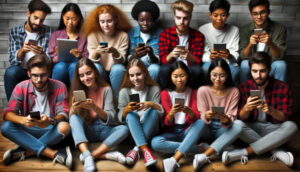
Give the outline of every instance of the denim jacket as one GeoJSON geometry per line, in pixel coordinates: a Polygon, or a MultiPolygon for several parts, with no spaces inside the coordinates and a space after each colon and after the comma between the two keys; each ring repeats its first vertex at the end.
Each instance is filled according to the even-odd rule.
{"type": "MultiPolygon", "coordinates": [[[[128,56],[128,60],[129,60],[131,56],[135,51],[136,47],[137,47],[138,43],[143,42],[144,42],[140,35],[140,29],[139,25],[129,31],[128,33],[130,40],[130,55],[128,56]]],[[[151,33],[151,37],[146,44],[147,45],[151,46],[153,50],[153,54],[159,59],[158,54],[159,56],[159,44],[158,46],[159,41],[159,37],[162,30],[154,27],[151,33]]],[[[149,57],[148,57],[146,61],[142,60],[146,66],[149,66],[151,63],[149,57]]]]}

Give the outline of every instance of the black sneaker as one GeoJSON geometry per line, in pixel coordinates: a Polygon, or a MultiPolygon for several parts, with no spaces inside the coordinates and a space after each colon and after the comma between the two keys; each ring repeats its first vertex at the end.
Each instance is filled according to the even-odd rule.
{"type": "Polygon", "coordinates": [[[71,168],[72,164],[72,155],[70,149],[70,147],[68,146],[62,149],[59,149],[57,153],[54,156],[53,163],[57,162],[66,166],[69,168],[71,168]]]}
{"type": "Polygon", "coordinates": [[[25,155],[26,151],[25,149],[17,145],[15,148],[7,150],[4,154],[3,157],[3,163],[6,164],[13,163],[11,162],[17,161],[21,161],[25,159],[25,155]]]}

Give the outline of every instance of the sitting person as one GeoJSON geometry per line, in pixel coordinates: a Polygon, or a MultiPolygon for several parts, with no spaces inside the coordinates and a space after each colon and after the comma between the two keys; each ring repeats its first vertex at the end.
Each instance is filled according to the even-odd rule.
{"type": "Polygon", "coordinates": [[[193,161],[193,166],[195,170],[197,170],[210,161],[209,159],[211,155],[220,154],[223,149],[228,146],[237,139],[242,130],[242,126],[238,124],[242,121],[236,120],[237,116],[239,97],[240,97],[238,89],[234,85],[231,75],[230,68],[228,64],[223,58],[218,58],[213,60],[209,68],[208,72],[207,81],[207,85],[202,86],[198,89],[197,98],[197,107],[201,114],[201,119],[207,124],[205,130],[200,139],[201,141],[206,140],[213,141],[211,145],[201,154],[196,154],[193,161]],[[212,106],[217,106],[215,108],[212,106]]]}
{"type": "Polygon", "coordinates": [[[159,128],[160,115],[164,111],[160,104],[160,90],[157,83],[152,80],[146,67],[143,62],[138,59],[130,59],[121,88],[119,95],[119,106],[118,104],[119,111],[118,115],[119,121],[126,123],[135,142],[136,146],[127,154],[126,159],[127,164],[132,165],[139,159],[139,149],[144,157],[145,166],[147,167],[156,163],[156,159],[152,154],[147,145],[147,142],[157,133],[159,128]],[[139,100],[133,100],[129,97],[134,94],[138,94],[139,100]]]}
{"type": "Polygon", "coordinates": [[[197,104],[196,100],[197,89],[191,89],[191,82],[190,73],[188,68],[183,62],[179,61],[174,63],[171,67],[169,72],[169,76],[167,82],[167,90],[163,90],[161,93],[161,103],[163,107],[165,112],[164,119],[164,123],[166,132],[152,139],[152,146],[155,151],[166,153],[176,153],[171,157],[163,160],[163,165],[164,171],[169,172],[175,171],[175,169],[180,166],[178,163],[181,158],[188,153],[198,153],[204,148],[201,146],[197,146],[196,144],[205,126],[205,123],[199,119],[199,113],[197,109],[197,104]]]}
{"type": "Polygon", "coordinates": [[[271,150],[273,155],[272,160],[280,159],[286,166],[292,166],[294,162],[293,154],[278,148],[287,142],[292,139],[292,137],[298,130],[297,125],[292,121],[289,120],[292,115],[292,97],[290,88],[283,82],[268,76],[271,70],[271,58],[267,53],[259,52],[253,55],[249,60],[249,66],[251,73],[252,79],[244,83],[240,84],[239,88],[241,95],[238,114],[240,119],[245,122],[242,122],[243,130],[239,138],[250,145],[247,148],[224,152],[222,156],[222,162],[225,164],[235,161],[240,160],[245,164],[248,160],[247,156],[253,154],[260,155],[271,150]],[[261,94],[259,96],[250,96],[251,90],[260,90],[261,94]]]}
{"type": "Polygon", "coordinates": [[[1,129],[2,135],[18,145],[16,148],[6,151],[3,156],[3,162],[6,164],[16,161],[24,160],[27,157],[34,155],[47,157],[70,168],[72,165],[72,157],[69,146],[58,151],[50,148],[49,147],[62,141],[70,132],[70,127],[67,122],[69,107],[68,109],[67,90],[62,82],[55,80],[49,78],[51,71],[51,63],[49,58],[42,53],[31,58],[27,63],[28,74],[30,79],[22,82],[17,85],[14,90],[10,100],[4,109],[2,116],[4,121],[2,124],[1,129]]]}
{"type": "Polygon", "coordinates": [[[131,24],[128,19],[125,13],[118,8],[112,5],[106,4],[108,5],[101,5],[95,8],[86,19],[83,28],[83,32],[87,37],[88,44],[89,58],[94,61],[97,68],[102,76],[107,82],[111,84],[113,90],[116,97],[118,96],[120,86],[121,86],[124,76],[126,70],[124,64],[126,61],[127,53],[129,45],[129,38],[126,32],[131,28],[131,24]]]}
{"type": "Polygon", "coordinates": [[[157,28],[155,25],[155,21],[159,18],[160,12],[159,8],[156,3],[148,0],[141,0],[136,3],[132,9],[131,16],[137,21],[138,25],[134,28],[128,32],[130,40],[130,55],[128,58],[128,62],[132,58],[139,58],[147,67],[149,72],[152,79],[158,82],[160,66],[159,64],[159,48],[158,44],[159,40],[159,36],[162,30],[157,28]]]}
{"type": "Polygon", "coordinates": [[[127,127],[123,125],[115,126],[111,126],[116,123],[116,112],[114,106],[112,89],[102,78],[94,64],[89,58],[82,58],[77,62],[73,79],[71,86],[70,97],[70,123],[72,131],[72,135],[75,143],[75,146],[79,148],[80,152],[80,159],[84,164],[84,171],[93,171],[97,170],[93,159],[105,159],[117,161],[123,165],[125,162],[125,157],[119,151],[107,152],[113,147],[117,145],[127,137],[128,133],[127,127]],[[86,95],[86,100],[75,100],[76,96],[73,94],[78,90],[82,90],[86,95]],[[94,142],[102,142],[96,149],[90,152],[87,144],[89,141],[94,142]]]}
{"type": "Polygon", "coordinates": [[[202,67],[203,71],[206,77],[210,65],[212,60],[216,58],[222,58],[228,62],[231,71],[231,75],[234,82],[237,82],[239,78],[239,67],[237,62],[239,55],[238,51],[239,47],[238,43],[239,41],[239,31],[238,27],[231,25],[226,23],[227,18],[229,17],[230,3],[226,0],[215,0],[211,2],[209,9],[210,11],[210,17],[213,22],[200,26],[199,30],[205,37],[205,45],[202,60],[204,63],[202,67]],[[218,50],[214,49],[214,44],[226,44],[226,48],[218,50]]]}
{"type": "Polygon", "coordinates": [[[83,21],[83,17],[80,9],[78,5],[73,3],[67,3],[62,10],[61,16],[60,23],[57,30],[53,32],[50,38],[48,51],[49,55],[52,59],[54,66],[52,72],[52,78],[59,80],[63,82],[68,86],[69,86],[72,80],[75,67],[77,59],[84,57],[88,58],[87,44],[86,39],[84,39],[80,33],[79,34],[83,21]],[[59,60],[58,54],[57,39],[63,39],[78,40],[78,48],[71,49],[70,53],[76,57],[76,60],[72,62],[67,62],[59,60]]]}

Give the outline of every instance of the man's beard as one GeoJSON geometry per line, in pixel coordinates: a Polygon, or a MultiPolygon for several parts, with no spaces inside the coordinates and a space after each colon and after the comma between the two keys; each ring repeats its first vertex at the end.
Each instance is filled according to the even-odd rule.
{"type": "Polygon", "coordinates": [[[41,92],[45,91],[48,87],[48,82],[49,80],[46,81],[41,83],[43,84],[42,87],[37,87],[36,83],[32,82],[34,86],[34,87],[37,91],[41,92]]]}
{"type": "Polygon", "coordinates": [[[28,19],[28,24],[31,30],[35,32],[36,32],[40,31],[41,27],[39,25],[37,28],[33,28],[33,24],[31,22],[29,16],[28,19]]]}
{"type": "Polygon", "coordinates": [[[182,34],[186,34],[188,30],[188,27],[183,26],[183,30],[179,29],[179,27],[180,26],[176,25],[176,29],[182,34]]]}
{"type": "Polygon", "coordinates": [[[269,77],[268,75],[261,83],[257,83],[256,80],[254,80],[257,85],[258,86],[262,86],[268,81],[269,77]]]}

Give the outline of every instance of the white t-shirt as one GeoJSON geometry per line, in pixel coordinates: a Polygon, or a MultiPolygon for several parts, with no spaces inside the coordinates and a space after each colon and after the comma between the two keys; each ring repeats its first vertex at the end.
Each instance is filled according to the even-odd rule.
{"type": "Polygon", "coordinates": [[[39,111],[41,115],[44,114],[49,117],[51,117],[50,112],[50,108],[48,100],[48,90],[44,92],[40,92],[34,89],[34,93],[35,93],[37,97],[36,96],[35,102],[32,108],[32,111],[39,111]]]}
{"type": "MultiPolygon", "coordinates": [[[[188,45],[189,45],[188,41],[189,37],[189,34],[181,36],[178,35],[179,39],[179,44],[177,45],[181,46],[185,46],[186,49],[188,49],[188,45]]],[[[184,60],[180,57],[178,57],[176,61],[181,61],[185,63],[187,65],[188,65],[187,60],[184,60]]]]}
{"type": "MultiPolygon", "coordinates": [[[[131,91],[132,94],[139,94],[140,102],[145,102],[146,100],[147,93],[148,91],[148,87],[145,88],[145,89],[141,91],[137,91],[132,88],[131,91]]],[[[144,117],[145,113],[145,111],[143,110],[139,110],[141,111],[135,111],[138,113],[140,117],[140,122],[143,122],[144,117]]]]}
{"type": "MultiPolygon", "coordinates": [[[[35,55],[32,51],[30,51],[26,53],[23,60],[22,61],[20,65],[22,67],[20,68],[27,69],[27,66],[26,65],[28,60],[35,55]]],[[[32,33],[25,30],[26,34],[25,42],[27,42],[31,39],[34,40],[38,40],[38,33],[32,33]]]]}
{"type": "Polygon", "coordinates": [[[266,45],[265,43],[259,42],[257,45],[257,52],[264,52],[266,45]]]}
{"type": "MultiPolygon", "coordinates": [[[[144,42],[146,44],[151,37],[150,33],[146,33],[140,32],[140,35],[144,42]]],[[[143,60],[141,61],[145,61],[149,62],[149,55],[147,54],[139,59],[143,60]]]]}
{"type": "MultiPolygon", "coordinates": [[[[184,105],[186,106],[190,105],[189,104],[190,97],[192,90],[191,88],[188,88],[184,91],[186,92],[180,93],[175,92],[177,91],[169,91],[169,93],[172,105],[176,104],[175,103],[175,99],[177,98],[181,98],[185,100],[184,105]]],[[[183,112],[177,112],[174,116],[175,124],[184,124],[186,123],[185,116],[186,118],[186,114],[183,112]]]]}
{"type": "MultiPolygon", "coordinates": [[[[266,122],[266,113],[264,112],[260,109],[258,109],[258,121],[262,122],[266,122]]],[[[262,93],[262,100],[265,101],[265,96],[263,90],[262,93]]]]}

